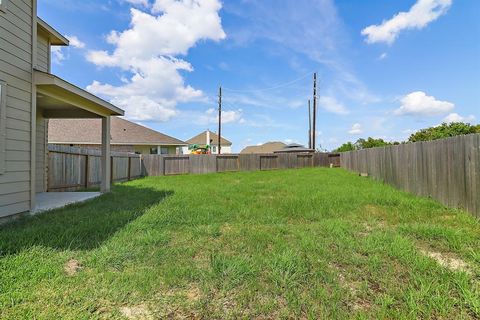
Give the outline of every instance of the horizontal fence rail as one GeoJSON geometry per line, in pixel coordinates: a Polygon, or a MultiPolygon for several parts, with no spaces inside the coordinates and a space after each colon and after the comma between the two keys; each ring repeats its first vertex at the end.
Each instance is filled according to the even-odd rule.
{"type": "MultiPolygon", "coordinates": [[[[101,183],[102,172],[101,159],[101,150],[78,148],[56,145],[48,145],[48,166],[47,191],[51,192],[74,191],[99,186],[101,183]]],[[[142,177],[143,166],[141,156],[135,154],[116,152],[111,152],[112,182],[128,181],[142,177]]]]}
{"type": "Polygon", "coordinates": [[[427,142],[412,143],[382,148],[377,148],[341,153],[340,159],[342,167],[355,172],[366,174],[400,189],[421,196],[431,197],[450,207],[461,208],[480,218],[480,134],[474,134],[427,142]]]}
{"type": "MultiPolygon", "coordinates": [[[[208,155],[138,155],[129,153],[111,152],[112,182],[128,181],[145,176],[160,176],[247,171],[252,171],[336,166],[339,161],[339,154],[333,156],[326,153],[306,154],[299,153],[285,154],[242,154],[208,155]]],[[[55,145],[48,145],[48,163],[47,192],[75,191],[100,186],[102,174],[101,157],[101,150],[55,145]]]]}
{"type": "Polygon", "coordinates": [[[255,171],[265,170],[288,169],[311,167],[327,167],[331,165],[335,166],[339,160],[340,154],[335,157],[329,157],[328,153],[305,154],[298,153],[296,154],[242,154],[220,155],[183,155],[179,156],[159,155],[143,155],[144,176],[151,176],[179,175],[186,174],[202,174],[222,172],[255,171]]]}

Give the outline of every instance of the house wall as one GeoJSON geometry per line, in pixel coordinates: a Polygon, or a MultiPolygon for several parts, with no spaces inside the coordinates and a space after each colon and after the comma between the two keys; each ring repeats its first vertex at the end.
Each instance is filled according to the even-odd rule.
{"type": "Polygon", "coordinates": [[[41,110],[37,110],[36,121],[36,169],[35,174],[36,178],[35,183],[36,188],[35,189],[37,193],[43,192],[47,192],[47,161],[48,157],[46,144],[47,145],[48,130],[47,119],[44,118],[41,110]]]}
{"type": "MultiPolygon", "coordinates": [[[[222,146],[221,152],[223,153],[221,154],[231,154],[232,152],[232,147],[230,146],[222,146]]],[[[182,146],[182,150],[183,154],[190,154],[191,152],[188,148],[187,146],[183,147],[182,146]]],[[[216,152],[212,152],[212,154],[218,154],[218,150],[216,149],[216,145],[212,145],[212,150],[214,146],[215,148],[216,152]]]]}
{"type": "MultiPolygon", "coordinates": [[[[231,154],[232,152],[232,147],[230,146],[222,146],[221,150],[222,154],[231,154]]],[[[218,154],[218,150],[214,151],[216,152],[212,152],[212,154],[218,154]]],[[[212,145],[215,147],[216,147],[216,145],[212,145]]]]}
{"type": "MultiPolygon", "coordinates": [[[[136,146],[135,147],[135,151],[136,153],[145,154],[150,154],[150,149],[153,148],[158,147],[156,146],[148,146],[138,145],[136,146]]],[[[168,149],[168,153],[169,155],[173,155],[177,154],[177,147],[175,146],[159,146],[162,148],[166,148],[168,149]]]]}
{"type": "Polygon", "coordinates": [[[0,12],[0,81],[5,81],[7,85],[6,112],[6,119],[5,123],[6,129],[5,145],[1,146],[5,152],[5,172],[0,175],[0,217],[6,216],[30,210],[30,196],[31,186],[30,182],[31,158],[32,114],[32,57],[33,53],[32,40],[34,1],[29,0],[8,1],[7,12],[0,12]]]}
{"type": "Polygon", "coordinates": [[[50,46],[49,41],[45,35],[41,34],[39,34],[37,40],[37,64],[36,68],[41,71],[45,72],[49,72],[50,70],[50,46]]]}

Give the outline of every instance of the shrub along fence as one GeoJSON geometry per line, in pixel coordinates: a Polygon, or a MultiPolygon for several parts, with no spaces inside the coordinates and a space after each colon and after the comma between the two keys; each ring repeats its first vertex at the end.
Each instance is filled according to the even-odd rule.
{"type": "Polygon", "coordinates": [[[471,135],[459,136],[435,141],[412,143],[382,148],[377,148],[341,153],[341,167],[360,173],[365,173],[377,179],[403,190],[421,196],[431,197],[450,207],[461,208],[466,210],[480,218],[480,133],[471,135]]]}
{"type": "Polygon", "coordinates": [[[201,174],[221,172],[253,171],[283,169],[289,169],[309,167],[326,167],[335,162],[335,158],[330,156],[326,153],[304,154],[242,154],[220,155],[181,155],[177,156],[159,155],[143,155],[144,176],[159,176],[189,174],[201,174]]]}
{"type": "MultiPolygon", "coordinates": [[[[101,161],[101,150],[89,149],[55,145],[48,145],[48,174],[47,183],[49,192],[74,191],[99,186],[101,183],[102,170],[101,161]]],[[[142,160],[140,155],[127,153],[111,152],[112,182],[126,181],[142,177],[142,160]]]]}

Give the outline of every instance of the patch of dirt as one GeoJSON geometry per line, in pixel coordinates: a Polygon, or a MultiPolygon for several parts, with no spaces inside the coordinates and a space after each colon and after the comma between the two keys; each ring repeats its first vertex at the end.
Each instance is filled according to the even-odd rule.
{"type": "Polygon", "coordinates": [[[143,319],[147,320],[152,319],[154,318],[146,306],[142,304],[142,305],[133,306],[131,307],[125,306],[120,308],[120,311],[122,315],[128,319],[137,320],[143,319]]]}
{"type": "Polygon", "coordinates": [[[172,297],[182,297],[182,300],[185,296],[189,302],[195,302],[200,300],[202,296],[201,291],[197,284],[191,284],[189,287],[185,288],[173,288],[167,291],[165,295],[165,296],[172,297]]]}
{"type": "Polygon", "coordinates": [[[370,302],[363,299],[356,299],[352,305],[351,306],[354,311],[362,311],[370,309],[372,306],[372,304],[370,302]]]}
{"type": "Polygon", "coordinates": [[[64,266],[64,272],[69,276],[73,276],[79,272],[83,267],[81,263],[77,260],[73,259],[70,259],[64,266]]]}
{"type": "Polygon", "coordinates": [[[419,251],[424,255],[436,261],[440,265],[449,269],[453,271],[461,271],[469,273],[471,272],[468,264],[462,260],[456,257],[438,252],[423,249],[419,251]]]}
{"type": "Polygon", "coordinates": [[[195,302],[201,299],[201,292],[197,285],[193,285],[195,286],[192,286],[186,290],[186,296],[189,301],[195,302]]]}

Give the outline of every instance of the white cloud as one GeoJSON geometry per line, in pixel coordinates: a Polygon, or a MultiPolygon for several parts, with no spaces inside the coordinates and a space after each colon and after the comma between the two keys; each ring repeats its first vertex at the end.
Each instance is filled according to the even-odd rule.
{"type": "Polygon", "coordinates": [[[52,58],[53,62],[57,64],[62,64],[62,63],[66,58],[62,50],[62,47],[58,46],[51,46],[51,50],[52,58]]]}
{"type": "Polygon", "coordinates": [[[123,84],[118,86],[94,82],[86,88],[95,94],[103,95],[108,98],[114,103],[125,110],[128,118],[135,120],[167,121],[177,114],[176,107],[178,103],[204,99],[202,91],[198,90],[186,85],[180,71],[192,72],[193,68],[187,61],[174,57],[181,55],[186,55],[190,48],[194,47],[198,41],[207,40],[220,41],[226,37],[221,24],[221,20],[218,13],[221,8],[220,0],[156,0],[151,10],[151,14],[137,9],[131,9],[131,28],[121,32],[112,31],[105,40],[115,48],[111,53],[106,51],[90,51],[87,56],[88,60],[100,67],[114,67],[119,68],[130,74],[130,78],[123,76],[123,84]]]}
{"type": "MultiPolygon", "coordinates": [[[[222,124],[237,123],[243,124],[246,121],[242,118],[243,114],[242,108],[237,110],[225,111],[222,112],[222,124]]],[[[206,111],[204,115],[201,116],[199,122],[202,124],[218,124],[218,110],[214,109],[215,108],[211,108],[206,111]]]]}
{"type": "Polygon", "coordinates": [[[345,107],[344,105],[339,102],[334,98],[332,97],[324,96],[319,99],[319,105],[325,110],[332,113],[343,115],[348,114],[349,112],[345,107]]]}
{"type": "Polygon", "coordinates": [[[387,53],[382,53],[379,57],[378,59],[380,60],[384,60],[388,55],[387,53]]]}
{"type": "Polygon", "coordinates": [[[392,44],[403,30],[414,29],[421,29],[427,26],[429,23],[434,21],[447,12],[452,4],[452,0],[418,0],[410,9],[408,12],[400,12],[389,20],[385,20],[379,25],[371,25],[362,30],[361,34],[366,36],[366,42],[369,43],[386,42],[384,43],[392,44]]]}
{"type": "Polygon", "coordinates": [[[447,113],[454,109],[455,105],[452,103],[445,101],[436,100],[435,97],[426,95],[427,94],[421,91],[412,92],[401,99],[402,106],[393,112],[396,115],[421,115],[428,116],[439,115],[447,113]]]}
{"type": "Polygon", "coordinates": [[[445,117],[443,121],[447,123],[459,122],[470,123],[476,120],[474,115],[470,115],[465,117],[462,116],[457,113],[451,113],[445,117]]]}
{"type": "Polygon", "coordinates": [[[66,38],[69,40],[70,46],[71,46],[78,49],[82,49],[86,47],[86,44],[80,40],[77,36],[68,36],[67,34],[66,38]]]}
{"type": "Polygon", "coordinates": [[[349,134],[354,135],[358,135],[363,133],[363,131],[362,127],[360,123],[355,123],[352,127],[348,132],[349,134]]]}
{"type": "MultiPolygon", "coordinates": [[[[68,47],[56,46],[51,46],[52,61],[56,64],[57,64],[61,65],[63,61],[68,59],[69,57],[69,49],[68,47]]],[[[85,43],[79,40],[79,38],[75,36],[66,36],[70,43],[70,46],[76,49],[82,49],[86,47],[85,43]]]]}

